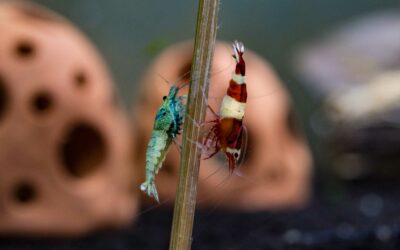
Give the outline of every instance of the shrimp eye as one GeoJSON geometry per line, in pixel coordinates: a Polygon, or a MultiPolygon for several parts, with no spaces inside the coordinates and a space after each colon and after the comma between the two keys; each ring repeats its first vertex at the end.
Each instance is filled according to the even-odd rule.
{"type": "Polygon", "coordinates": [[[234,155],[235,158],[238,158],[239,156],[238,152],[237,154],[236,152],[234,155]]]}
{"type": "Polygon", "coordinates": [[[163,96],[163,100],[166,100],[167,97],[165,96],[163,96]]]}

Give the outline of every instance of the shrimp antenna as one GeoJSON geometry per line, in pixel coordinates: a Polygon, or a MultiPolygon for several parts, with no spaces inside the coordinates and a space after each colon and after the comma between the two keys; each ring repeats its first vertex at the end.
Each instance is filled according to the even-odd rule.
{"type": "MultiPolygon", "coordinates": [[[[165,81],[169,86],[170,87],[171,87],[175,84],[173,84],[163,76],[162,75],[158,73],[157,75],[165,81]]],[[[179,82],[183,79],[189,74],[192,72],[189,70],[177,79],[176,82],[179,82]]],[[[177,87],[178,89],[179,90],[187,86],[188,84],[188,82],[184,82],[179,86],[177,87]]]]}
{"type": "Polygon", "coordinates": [[[191,79],[191,75],[190,77],[191,71],[192,70],[188,70],[187,72],[183,74],[180,78],[178,78],[177,82],[178,82],[183,79],[187,76],[189,75],[190,76],[189,78],[190,80],[188,82],[184,82],[178,86],[178,90],[179,90],[185,87],[189,86],[190,81],[191,79]]]}
{"type": "Polygon", "coordinates": [[[158,76],[164,80],[164,82],[166,82],[169,86],[170,88],[172,85],[166,78],[161,75],[162,74],[157,73],[158,76]]]}
{"type": "Polygon", "coordinates": [[[182,89],[189,86],[189,82],[185,82],[187,83],[182,83],[179,87],[178,85],[178,90],[182,89]]]}

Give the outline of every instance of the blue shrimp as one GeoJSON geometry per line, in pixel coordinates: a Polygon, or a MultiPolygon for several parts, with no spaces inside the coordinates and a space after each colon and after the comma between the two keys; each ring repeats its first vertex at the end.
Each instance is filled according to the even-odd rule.
{"type": "Polygon", "coordinates": [[[155,176],[160,169],[172,142],[176,140],[177,135],[181,133],[181,127],[183,123],[183,119],[186,108],[185,104],[186,96],[177,96],[178,91],[183,87],[171,86],[168,96],[163,96],[163,101],[156,115],[152,134],[146,152],[146,169],[145,174],[146,178],[144,182],[141,184],[140,189],[150,197],[154,197],[159,203],[159,199],[155,184],[155,176]]]}

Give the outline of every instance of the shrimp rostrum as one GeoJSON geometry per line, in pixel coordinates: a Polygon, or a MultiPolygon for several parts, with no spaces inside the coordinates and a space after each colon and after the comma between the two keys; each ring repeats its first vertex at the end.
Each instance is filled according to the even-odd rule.
{"type": "Polygon", "coordinates": [[[156,115],[153,129],[146,153],[146,160],[145,181],[141,184],[140,189],[150,197],[154,197],[159,202],[158,195],[155,184],[155,176],[161,168],[171,144],[171,143],[175,141],[177,136],[181,132],[181,128],[186,107],[185,104],[186,96],[177,96],[178,91],[183,87],[171,86],[168,95],[163,97],[163,101],[156,115]]]}

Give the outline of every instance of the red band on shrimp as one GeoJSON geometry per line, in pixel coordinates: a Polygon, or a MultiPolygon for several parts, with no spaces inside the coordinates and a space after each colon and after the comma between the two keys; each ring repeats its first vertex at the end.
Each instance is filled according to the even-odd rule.
{"type": "Polygon", "coordinates": [[[220,139],[220,143],[223,148],[228,147],[237,148],[235,147],[237,138],[241,130],[242,126],[242,120],[240,120],[233,118],[224,118],[222,119],[221,119],[218,125],[218,136],[220,139]]]}
{"type": "Polygon", "coordinates": [[[233,80],[231,78],[229,85],[229,87],[227,91],[227,95],[231,97],[237,101],[242,103],[246,103],[247,99],[247,89],[246,84],[238,84],[233,80]]]}
{"type": "Polygon", "coordinates": [[[245,75],[245,63],[242,56],[244,54],[242,53],[238,53],[239,57],[239,61],[236,65],[235,72],[237,74],[239,74],[243,76],[245,75]]]}

